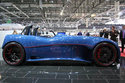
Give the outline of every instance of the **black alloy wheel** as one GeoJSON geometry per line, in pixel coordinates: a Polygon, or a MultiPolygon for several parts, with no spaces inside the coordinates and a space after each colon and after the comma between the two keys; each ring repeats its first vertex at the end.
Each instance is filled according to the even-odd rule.
{"type": "Polygon", "coordinates": [[[110,66],[111,65],[116,61],[117,57],[117,51],[114,45],[113,45],[109,43],[101,43],[99,44],[94,48],[93,55],[94,60],[97,65],[104,66],[110,66]]]}
{"type": "Polygon", "coordinates": [[[9,43],[4,47],[3,52],[3,58],[5,62],[9,65],[13,66],[22,65],[20,64],[24,63],[25,59],[25,53],[23,47],[19,44],[15,42],[10,42],[12,43],[9,43]]]}

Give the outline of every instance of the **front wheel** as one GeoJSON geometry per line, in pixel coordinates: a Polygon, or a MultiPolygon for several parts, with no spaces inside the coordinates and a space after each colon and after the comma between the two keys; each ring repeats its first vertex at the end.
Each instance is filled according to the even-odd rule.
{"type": "Polygon", "coordinates": [[[24,63],[25,59],[25,53],[23,47],[19,44],[15,42],[10,42],[12,43],[9,43],[4,47],[3,52],[3,58],[5,62],[9,65],[13,66],[22,65],[20,64],[24,63]]]}
{"type": "Polygon", "coordinates": [[[104,66],[110,66],[111,65],[116,61],[117,57],[117,51],[114,45],[113,45],[109,43],[101,43],[99,44],[94,48],[93,55],[94,60],[97,65],[104,66]]]}

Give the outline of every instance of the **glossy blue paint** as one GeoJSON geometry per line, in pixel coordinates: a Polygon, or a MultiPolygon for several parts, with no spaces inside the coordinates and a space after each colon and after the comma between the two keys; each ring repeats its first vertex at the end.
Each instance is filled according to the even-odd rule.
{"type": "Polygon", "coordinates": [[[13,41],[18,43],[22,45],[23,46],[26,53],[26,60],[29,61],[33,61],[50,60],[73,60],[80,61],[91,62],[92,60],[92,56],[93,48],[98,44],[102,42],[108,42],[112,44],[117,48],[118,52],[118,57],[120,57],[120,51],[118,46],[117,43],[114,42],[110,40],[104,38],[98,37],[79,36],[70,36],[62,34],[58,34],[55,36],[50,38],[37,36],[27,35],[7,35],[5,38],[3,45],[3,47],[9,42],[13,42],[13,41]]]}

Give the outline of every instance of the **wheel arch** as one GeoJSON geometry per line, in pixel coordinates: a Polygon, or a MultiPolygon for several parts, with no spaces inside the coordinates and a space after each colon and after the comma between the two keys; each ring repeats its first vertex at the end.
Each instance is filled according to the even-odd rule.
{"type": "Polygon", "coordinates": [[[5,46],[10,43],[14,42],[20,44],[24,49],[23,45],[16,41],[10,41],[8,42],[5,44],[4,45],[2,48],[3,50],[5,46]]]}
{"type": "MultiPolygon", "coordinates": [[[[4,57],[3,53],[4,55],[3,51],[4,53],[4,49],[6,49],[6,46],[9,45],[9,43],[15,43],[15,45],[18,45],[22,48],[24,56],[22,62],[21,60],[21,64],[20,61],[18,65],[15,64],[11,66],[16,66],[24,64],[26,60],[26,53],[24,48],[23,45],[18,42],[14,41],[10,41],[6,43],[2,48],[3,50],[2,54],[4,57]]],[[[5,61],[7,64],[12,65],[10,64],[5,61]]],[[[12,44],[10,44],[10,45],[11,45],[12,44]]],[[[4,60],[5,60],[5,59],[4,58],[4,60]]]]}
{"type": "Polygon", "coordinates": [[[92,50],[93,52],[95,48],[98,44],[104,43],[108,43],[112,45],[116,48],[117,52],[117,60],[119,63],[120,55],[120,51],[118,47],[113,43],[109,41],[103,41],[96,43],[92,50]]]}
{"type": "Polygon", "coordinates": [[[2,48],[3,50],[4,48],[7,44],[12,43],[12,42],[17,43],[22,46],[23,49],[26,56],[26,52],[25,49],[22,44],[16,41],[10,41],[6,43],[2,48]]]}

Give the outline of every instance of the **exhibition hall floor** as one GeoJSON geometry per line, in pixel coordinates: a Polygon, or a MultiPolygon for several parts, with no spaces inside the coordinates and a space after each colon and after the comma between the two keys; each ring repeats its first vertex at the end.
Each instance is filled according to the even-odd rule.
{"type": "MultiPolygon", "coordinates": [[[[9,66],[1,59],[0,60],[0,83],[124,83],[125,81],[125,67],[122,65],[125,65],[125,58],[121,58],[121,62],[122,62],[120,69],[119,66],[120,65],[108,67],[100,67],[93,65],[89,64],[89,65],[81,63],[73,62],[68,62],[68,64],[65,62],[38,62],[26,63],[25,65],[21,66],[9,66]]],[[[1,54],[0,57],[1,58],[1,54]]]]}

